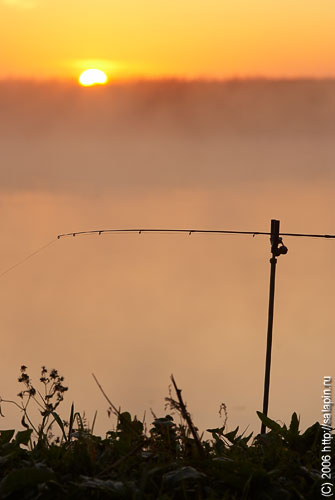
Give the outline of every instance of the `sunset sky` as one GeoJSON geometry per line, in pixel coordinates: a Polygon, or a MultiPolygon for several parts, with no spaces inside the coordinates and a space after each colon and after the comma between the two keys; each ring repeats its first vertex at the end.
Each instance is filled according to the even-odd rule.
{"type": "Polygon", "coordinates": [[[158,1],[154,0],[125,0],[121,2],[113,0],[57,0],[0,0],[0,43],[2,48],[0,56],[0,77],[72,78],[88,66],[97,66],[107,72],[111,78],[174,76],[190,78],[199,76],[211,78],[257,76],[283,77],[310,76],[316,77],[333,76],[335,69],[335,38],[333,32],[335,21],[335,6],[333,0],[286,0],[279,2],[272,0],[183,0],[158,1]]]}
{"type": "MultiPolygon", "coordinates": [[[[33,379],[38,381],[40,365],[58,369],[71,387],[64,408],[68,410],[73,399],[79,411],[86,410],[89,420],[98,408],[97,432],[110,428],[105,405],[92,379],[93,371],[116,406],[151,419],[150,407],[162,417],[170,376],[173,372],[200,430],[220,425],[218,410],[223,401],[228,407],[228,428],[260,430],[256,412],[262,405],[268,299],[270,245],[267,237],[126,235],[56,239],[59,233],[104,228],[150,227],[228,229],[267,231],[272,218],[279,218],[284,232],[335,233],[334,191],[335,125],[335,5],[333,1],[149,0],[82,0],[0,0],[0,227],[2,235],[0,258],[1,345],[0,396],[11,400],[19,391],[17,380],[19,365],[26,364],[33,379]],[[81,72],[89,68],[106,71],[110,84],[96,88],[82,88],[76,83],[81,72]],[[49,242],[50,246],[12,270],[6,271],[49,242]]],[[[290,253],[279,258],[276,300],[269,416],[288,422],[293,410],[300,414],[304,428],[320,418],[322,376],[333,375],[334,337],[334,240],[284,239],[290,253]]],[[[15,408],[4,408],[0,429],[21,424],[15,408]]]]}

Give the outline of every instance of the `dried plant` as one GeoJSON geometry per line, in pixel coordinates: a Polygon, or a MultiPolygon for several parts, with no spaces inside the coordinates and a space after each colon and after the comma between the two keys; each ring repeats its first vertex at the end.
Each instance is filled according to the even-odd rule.
{"type": "Polygon", "coordinates": [[[27,429],[31,428],[36,434],[38,441],[42,440],[46,441],[50,440],[53,436],[51,432],[52,425],[56,421],[60,424],[61,421],[59,416],[55,411],[64,398],[64,394],[69,388],[63,385],[64,377],[60,375],[56,369],[49,370],[44,366],[42,366],[40,380],[43,386],[41,392],[33,385],[32,380],[27,372],[27,366],[22,365],[20,369],[20,376],[18,380],[25,388],[17,394],[19,401],[7,400],[0,397],[0,415],[3,416],[1,404],[6,403],[14,404],[23,413],[21,423],[27,429]],[[42,422],[38,425],[34,424],[28,410],[32,401],[35,403],[42,417],[42,422]]]}

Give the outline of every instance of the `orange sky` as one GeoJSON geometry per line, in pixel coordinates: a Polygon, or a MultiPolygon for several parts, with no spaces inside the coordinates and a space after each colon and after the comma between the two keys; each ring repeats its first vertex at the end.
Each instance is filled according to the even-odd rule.
{"type": "Polygon", "coordinates": [[[335,38],[333,32],[335,20],[335,3],[331,0],[286,0],[279,2],[272,0],[191,0],[171,0],[167,1],[147,0],[125,0],[121,2],[113,0],[57,0],[0,0],[0,77],[67,78],[77,77],[81,70],[94,65],[106,71],[111,78],[142,76],[146,77],[167,76],[192,77],[198,76],[215,78],[226,77],[261,76],[280,77],[313,76],[317,77],[334,76],[335,38]]]}

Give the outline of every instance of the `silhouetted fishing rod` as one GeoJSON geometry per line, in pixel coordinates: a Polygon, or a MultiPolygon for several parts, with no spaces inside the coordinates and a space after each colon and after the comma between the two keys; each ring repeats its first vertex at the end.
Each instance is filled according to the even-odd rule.
{"type": "MultiPolygon", "coordinates": [[[[270,378],[271,362],[274,307],[275,282],[277,257],[287,254],[288,249],[283,243],[282,236],[295,237],[320,238],[335,239],[335,235],[323,234],[289,233],[280,233],[280,221],[273,219],[271,222],[271,232],[251,231],[222,230],[184,229],[108,229],[83,231],[61,234],[56,237],[58,238],[89,234],[118,233],[170,233],[205,234],[215,234],[248,235],[256,236],[257,235],[265,235],[270,236],[271,250],[270,266],[271,264],[270,279],[268,319],[266,353],[263,404],[263,413],[267,418],[269,399],[270,378]]],[[[266,424],[262,421],[261,430],[262,434],[266,432],[266,424]]]]}
{"type": "MultiPolygon", "coordinates": [[[[106,233],[136,233],[140,234],[145,233],[186,233],[190,235],[193,234],[231,234],[250,235],[254,236],[259,235],[266,235],[271,236],[272,232],[250,231],[224,230],[189,229],[171,229],[161,228],[163,229],[155,228],[132,228],[127,229],[121,228],[123,229],[107,229],[80,231],[61,234],[57,236],[58,239],[65,237],[93,234],[97,234],[100,235],[106,233]]],[[[280,233],[280,236],[305,237],[335,239],[335,235],[321,234],[288,233],[280,233]]]]}

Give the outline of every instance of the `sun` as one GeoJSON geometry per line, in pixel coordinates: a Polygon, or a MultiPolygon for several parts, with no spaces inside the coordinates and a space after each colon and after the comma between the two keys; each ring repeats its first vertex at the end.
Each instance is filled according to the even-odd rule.
{"type": "Polygon", "coordinates": [[[102,70],[96,69],[88,69],[81,73],[81,74],[79,78],[79,82],[82,86],[86,86],[101,85],[106,84],[107,80],[107,76],[102,70]]]}

